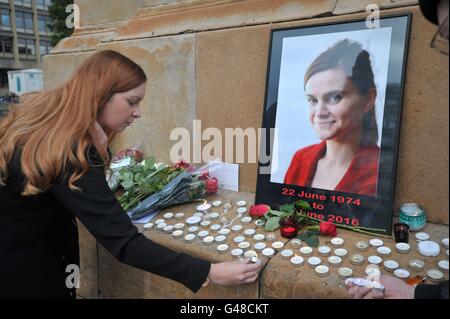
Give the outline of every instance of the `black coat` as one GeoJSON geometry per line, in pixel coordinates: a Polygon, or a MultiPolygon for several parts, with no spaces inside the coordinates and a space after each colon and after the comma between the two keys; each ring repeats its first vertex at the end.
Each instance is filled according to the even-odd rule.
{"type": "Polygon", "coordinates": [[[88,173],[75,184],[83,190],[79,192],[70,190],[67,184],[67,174],[63,174],[54,185],[45,192],[37,196],[27,197],[19,195],[23,185],[23,176],[20,166],[20,154],[17,152],[9,164],[9,175],[5,186],[0,186],[0,298],[75,298],[75,291],[66,287],[66,279],[72,283],[73,270],[65,269],[69,265],[79,265],[79,251],[77,221],[77,217],[99,242],[114,256],[121,262],[156,274],[180,282],[193,291],[197,291],[205,281],[210,269],[210,262],[175,252],[145,238],[132,223],[109,188],[105,179],[104,168],[95,149],[91,148],[88,153],[90,166],[88,173]]]}

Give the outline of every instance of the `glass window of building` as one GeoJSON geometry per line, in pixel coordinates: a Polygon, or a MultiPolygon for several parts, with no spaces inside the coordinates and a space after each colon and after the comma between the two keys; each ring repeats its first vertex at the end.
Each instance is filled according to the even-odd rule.
{"type": "Polygon", "coordinates": [[[25,29],[24,14],[24,12],[20,11],[16,11],[15,15],[16,17],[16,28],[19,29],[25,29]]]}
{"type": "Polygon", "coordinates": [[[38,22],[39,32],[44,34],[48,33],[47,32],[48,26],[47,28],[48,21],[46,16],[40,15],[38,17],[38,22]]]}
{"type": "Polygon", "coordinates": [[[2,56],[9,55],[7,54],[12,55],[13,53],[13,38],[8,36],[0,36],[0,51],[2,56]]]}
{"type": "Polygon", "coordinates": [[[24,13],[25,29],[28,31],[33,31],[33,17],[32,13],[24,13]]]}
{"type": "Polygon", "coordinates": [[[0,12],[1,15],[0,24],[1,27],[11,28],[10,11],[11,10],[5,9],[1,9],[0,12]]]}

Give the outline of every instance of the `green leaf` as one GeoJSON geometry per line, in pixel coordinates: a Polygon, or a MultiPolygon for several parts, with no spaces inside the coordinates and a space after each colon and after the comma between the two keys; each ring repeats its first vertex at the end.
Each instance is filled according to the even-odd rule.
{"type": "Polygon", "coordinates": [[[305,241],[309,236],[307,232],[301,232],[296,238],[300,240],[305,241]]]}
{"type": "Polygon", "coordinates": [[[311,207],[310,206],[308,202],[303,200],[300,200],[294,203],[294,204],[296,208],[299,208],[305,211],[310,210],[311,207]]]}
{"type": "Polygon", "coordinates": [[[266,221],[265,226],[265,230],[269,231],[273,231],[279,228],[280,226],[280,218],[278,217],[271,217],[266,221]]]}
{"type": "Polygon", "coordinates": [[[279,211],[275,211],[271,210],[270,213],[265,215],[265,216],[271,214],[269,215],[276,216],[280,217],[283,213],[284,212],[279,211]]]}
{"type": "Polygon", "coordinates": [[[293,206],[291,205],[293,204],[285,204],[281,206],[280,207],[280,211],[285,212],[291,214],[293,214],[295,211],[293,206]]]}
{"type": "Polygon", "coordinates": [[[121,184],[121,185],[124,189],[128,189],[132,187],[133,187],[134,184],[132,180],[128,179],[124,180],[121,184]]]}
{"type": "Polygon", "coordinates": [[[319,238],[318,236],[314,234],[310,234],[305,240],[306,243],[311,247],[318,247],[319,245],[319,238]]]}

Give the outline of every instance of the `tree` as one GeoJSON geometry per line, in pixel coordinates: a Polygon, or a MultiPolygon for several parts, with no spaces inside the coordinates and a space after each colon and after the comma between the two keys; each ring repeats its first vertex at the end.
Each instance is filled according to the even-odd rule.
{"type": "Polygon", "coordinates": [[[50,38],[52,46],[56,46],[57,43],[64,38],[68,37],[73,33],[73,29],[66,27],[66,20],[69,14],[65,11],[68,5],[73,4],[73,0],[53,0],[52,4],[49,7],[49,15],[52,20],[52,24],[48,25],[48,26],[53,33],[50,38]]]}

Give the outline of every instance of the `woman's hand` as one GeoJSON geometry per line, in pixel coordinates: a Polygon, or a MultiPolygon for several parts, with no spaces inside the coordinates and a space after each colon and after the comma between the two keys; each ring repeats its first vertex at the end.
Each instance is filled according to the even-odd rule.
{"type": "Polygon", "coordinates": [[[254,282],[258,278],[259,272],[262,266],[261,261],[255,263],[245,262],[234,261],[230,262],[224,262],[216,264],[212,264],[211,267],[210,272],[208,276],[211,282],[216,284],[229,286],[242,284],[254,282]]]}
{"type": "Polygon", "coordinates": [[[108,146],[109,139],[101,125],[96,121],[95,123],[95,127],[97,135],[98,141],[102,147],[106,150],[108,146]]]}
{"type": "Polygon", "coordinates": [[[361,287],[350,285],[347,286],[348,290],[348,294],[349,298],[356,299],[414,299],[415,287],[407,284],[406,282],[400,279],[390,276],[381,275],[380,282],[385,288],[384,293],[367,287],[361,287]]]}

